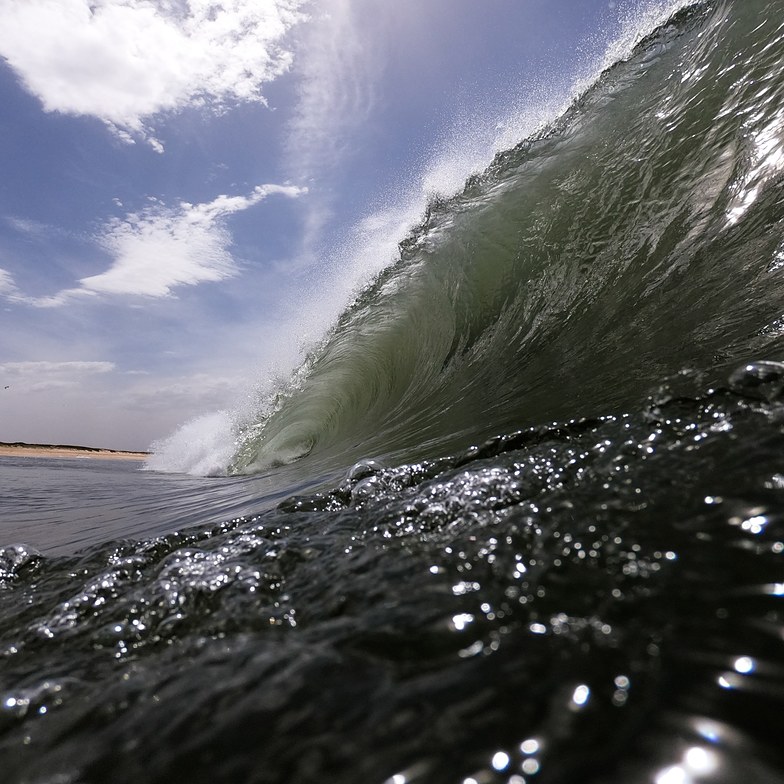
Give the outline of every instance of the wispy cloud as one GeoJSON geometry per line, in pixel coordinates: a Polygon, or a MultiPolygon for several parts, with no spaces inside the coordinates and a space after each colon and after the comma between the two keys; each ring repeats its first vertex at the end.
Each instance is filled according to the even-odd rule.
{"type": "Polygon", "coordinates": [[[305,18],[301,10],[304,0],[139,0],[3,0],[0,30],[0,53],[17,73],[26,89],[39,98],[45,110],[99,118],[130,142],[137,134],[161,151],[160,143],[150,137],[148,122],[154,115],[192,105],[218,108],[234,102],[264,102],[261,87],[290,68],[293,54],[283,43],[288,30],[305,18]]]}
{"type": "Polygon", "coordinates": [[[135,408],[147,412],[157,409],[169,409],[173,407],[186,411],[194,410],[198,412],[223,404],[237,390],[237,379],[224,376],[220,374],[211,374],[196,372],[174,379],[150,379],[144,374],[131,372],[126,374],[140,377],[133,380],[121,394],[127,408],[135,408]]]}
{"type": "MultiPolygon", "coordinates": [[[[220,195],[211,202],[199,204],[182,202],[172,209],[157,201],[144,210],[110,222],[96,241],[112,256],[112,263],[106,271],[80,279],[78,287],[65,289],[52,296],[36,298],[14,297],[40,307],[55,307],[85,296],[108,295],[130,295],[150,297],[168,297],[176,287],[223,280],[237,274],[238,269],[230,251],[232,236],[225,225],[225,220],[231,215],[256,205],[272,194],[280,194],[292,198],[302,195],[306,190],[295,186],[264,184],[256,187],[250,194],[242,196],[220,195]]],[[[0,276],[0,294],[4,290],[0,276]]]]}
{"type": "Polygon", "coordinates": [[[13,279],[10,273],[0,267],[0,296],[11,296],[17,293],[17,289],[13,279]]]}
{"type": "Polygon", "coordinates": [[[26,235],[35,237],[52,230],[47,225],[39,221],[32,220],[28,218],[23,218],[12,216],[6,216],[4,219],[9,226],[16,231],[26,235]]]}
{"type": "Polygon", "coordinates": [[[376,89],[386,54],[381,45],[385,36],[378,34],[390,12],[387,4],[372,0],[322,0],[301,32],[301,46],[298,50],[296,72],[300,80],[298,103],[289,126],[287,149],[289,173],[294,179],[312,183],[314,192],[305,221],[303,244],[305,259],[314,254],[323,230],[332,219],[335,176],[358,150],[357,131],[364,127],[377,102],[376,89]]]}
{"type": "MultiPolygon", "coordinates": [[[[297,71],[301,78],[298,107],[291,125],[289,148],[292,166],[298,179],[314,177],[335,166],[353,149],[350,131],[361,126],[370,114],[375,103],[374,85],[380,71],[381,57],[377,41],[369,33],[367,25],[361,25],[359,19],[361,6],[353,0],[326,0],[319,5],[320,13],[314,15],[306,33],[297,71]]],[[[384,14],[383,8],[374,2],[369,4],[380,15],[384,14]]]]}
{"type": "Polygon", "coordinates": [[[0,372],[12,373],[20,375],[26,375],[44,373],[58,373],[62,372],[75,373],[106,373],[116,368],[113,362],[103,361],[24,361],[20,362],[0,363],[0,372]]]}
{"type": "Polygon", "coordinates": [[[85,377],[109,373],[115,369],[115,363],[106,361],[24,361],[0,364],[0,378],[5,386],[30,392],[81,386],[85,381],[85,377]]]}

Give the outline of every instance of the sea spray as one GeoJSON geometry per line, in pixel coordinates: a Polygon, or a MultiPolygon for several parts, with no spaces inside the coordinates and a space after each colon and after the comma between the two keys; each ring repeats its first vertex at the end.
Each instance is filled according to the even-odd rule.
{"type": "Polygon", "coordinates": [[[166,439],[156,442],[151,446],[152,454],[147,460],[145,467],[150,470],[180,473],[189,473],[206,476],[225,472],[225,467],[236,450],[236,442],[233,435],[236,425],[231,414],[224,411],[200,416],[186,423],[166,439]]]}

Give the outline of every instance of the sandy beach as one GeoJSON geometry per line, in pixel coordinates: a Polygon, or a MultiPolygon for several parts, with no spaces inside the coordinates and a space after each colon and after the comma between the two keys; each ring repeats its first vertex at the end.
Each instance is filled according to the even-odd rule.
{"type": "Polygon", "coordinates": [[[86,459],[114,459],[143,461],[148,458],[148,453],[105,449],[79,446],[30,444],[18,442],[14,443],[0,442],[0,457],[16,457],[86,459]]]}

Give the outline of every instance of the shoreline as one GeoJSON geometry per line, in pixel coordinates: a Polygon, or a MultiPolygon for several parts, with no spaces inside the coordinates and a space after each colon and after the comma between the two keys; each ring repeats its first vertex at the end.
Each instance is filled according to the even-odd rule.
{"type": "Polygon", "coordinates": [[[47,458],[70,459],[92,459],[127,460],[144,461],[149,457],[149,453],[107,449],[70,445],[30,444],[22,442],[0,442],[0,457],[47,458]]]}

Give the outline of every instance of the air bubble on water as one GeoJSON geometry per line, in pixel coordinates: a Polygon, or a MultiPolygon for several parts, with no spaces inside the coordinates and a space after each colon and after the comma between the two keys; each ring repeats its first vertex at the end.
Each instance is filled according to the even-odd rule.
{"type": "Polygon", "coordinates": [[[374,460],[362,460],[350,468],[347,474],[346,478],[349,483],[353,485],[362,480],[379,474],[384,468],[382,464],[374,460]]]}
{"type": "Polygon", "coordinates": [[[748,363],[735,370],[729,378],[729,384],[733,391],[746,397],[761,399],[771,402],[779,398],[784,390],[784,363],[773,361],[761,360],[748,363]]]}

